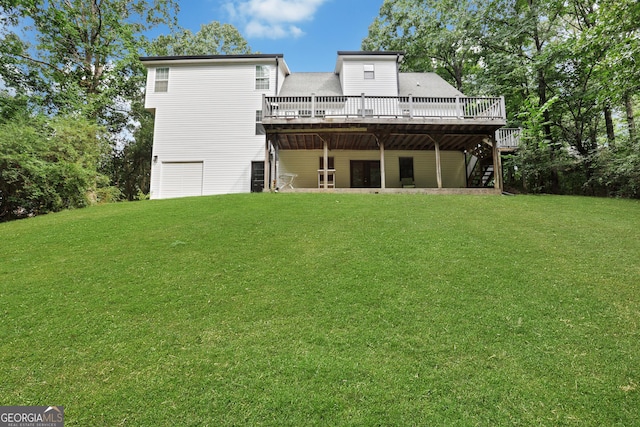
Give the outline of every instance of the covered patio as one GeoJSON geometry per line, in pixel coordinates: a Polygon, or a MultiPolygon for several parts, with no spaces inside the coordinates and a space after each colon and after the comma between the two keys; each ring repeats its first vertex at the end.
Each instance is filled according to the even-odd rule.
{"type": "Polygon", "coordinates": [[[262,125],[267,136],[265,155],[265,189],[289,191],[383,192],[434,193],[497,193],[502,192],[501,165],[496,131],[505,125],[504,102],[502,98],[439,98],[418,103],[411,97],[382,97],[368,98],[363,96],[351,101],[365,108],[348,110],[349,100],[342,96],[340,100],[332,99],[333,111],[314,97],[268,97],[264,98],[262,125]],[[344,105],[344,109],[335,108],[339,104],[344,105]]]}

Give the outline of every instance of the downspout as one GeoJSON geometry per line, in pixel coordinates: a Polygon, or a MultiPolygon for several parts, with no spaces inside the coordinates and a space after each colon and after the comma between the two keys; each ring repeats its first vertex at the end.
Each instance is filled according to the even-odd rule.
{"type": "MultiPolygon", "coordinates": [[[[277,134],[275,137],[275,144],[270,144],[273,148],[273,156],[270,156],[269,161],[269,184],[271,190],[277,190],[277,179],[276,181],[277,173],[277,134]],[[273,177],[272,175],[273,170],[273,177]]],[[[278,96],[279,72],[279,59],[276,55],[275,60],[276,65],[275,88],[275,96],[278,96]]]]}
{"type": "Polygon", "coordinates": [[[275,57],[276,63],[276,67],[275,86],[275,96],[278,96],[278,92],[279,74],[279,60],[277,56],[275,57]]]}
{"type": "Polygon", "coordinates": [[[400,82],[399,75],[400,69],[399,71],[400,65],[400,56],[401,55],[397,54],[397,59],[396,61],[397,65],[396,69],[397,87],[397,93],[399,97],[400,95],[400,82]]]}

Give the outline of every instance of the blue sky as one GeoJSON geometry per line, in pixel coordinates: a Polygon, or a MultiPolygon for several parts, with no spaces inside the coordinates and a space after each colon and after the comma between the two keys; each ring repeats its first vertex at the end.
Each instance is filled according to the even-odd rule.
{"type": "Polygon", "coordinates": [[[325,72],[334,70],[337,51],[360,50],[362,39],[366,37],[369,26],[378,15],[383,0],[189,0],[180,2],[179,25],[195,32],[204,24],[213,21],[233,24],[247,40],[252,49],[261,53],[282,53],[292,72],[320,71],[325,72]]]}

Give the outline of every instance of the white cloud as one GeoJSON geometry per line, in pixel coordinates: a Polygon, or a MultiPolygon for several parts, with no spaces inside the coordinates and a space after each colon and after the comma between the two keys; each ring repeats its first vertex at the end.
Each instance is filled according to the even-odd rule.
{"type": "Polygon", "coordinates": [[[255,20],[246,24],[245,31],[248,38],[260,38],[279,39],[287,37],[293,37],[298,38],[305,34],[300,28],[292,25],[288,26],[289,27],[279,24],[265,24],[255,20]]]}
{"type": "Polygon", "coordinates": [[[328,0],[231,0],[224,3],[223,8],[228,14],[231,20],[244,26],[245,33],[247,37],[278,39],[288,37],[300,37],[305,34],[298,24],[312,20],[319,7],[328,0]]]}

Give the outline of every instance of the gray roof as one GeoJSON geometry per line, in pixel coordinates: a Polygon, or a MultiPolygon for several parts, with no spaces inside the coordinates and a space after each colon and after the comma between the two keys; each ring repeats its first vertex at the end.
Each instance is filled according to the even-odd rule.
{"type": "Polygon", "coordinates": [[[398,55],[402,56],[406,55],[404,51],[339,51],[336,53],[340,56],[377,56],[375,55],[384,56],[398,56],[398,55]]]}
{"type": "Polygon", "coordinates": [[[411,95],[419,97],[447,97],[464,96],[463,94],[435,73],[399,73],[400,96],[406,96],[411,95]]]}
{"type": "Polygon", "coordinates": [[[254,59],[277,58],[282,58],[285,56],[281,53],[277,54],[249,54],[227,55],[181,55],[150,57],[139,57],[140,62],[159,61],[168,61],[193,60],[238,59],[254,59]]]}
{"type": "Polygon", "coordinates": [[[280,92],[278,96],[307,96],[313,93],[320,96],[342,96],[342,90],[339,76],[330,72],[326,73],[292,73],[286,77],[280,92]]]}
{"type": "MultiPolygon", "coordinates": [[[[329,72],[317,73],[308,73],[292,73],[286,77],[281,90],[278,96],[308,96],[313,93],[319,96],[343,96],[341,85],[340,78],[337,74],[329,72]]],[[[399,73],[400,96],[407,96],[410,94],[417,97],[447,97],[464,96],[463,94],[435,73],[399,73]]]]}

